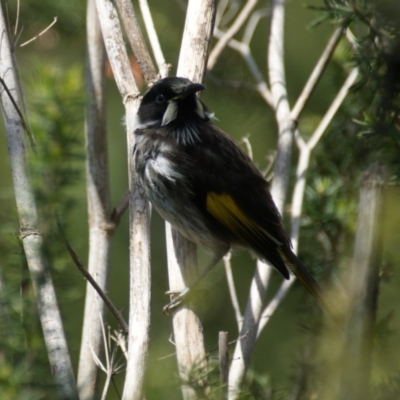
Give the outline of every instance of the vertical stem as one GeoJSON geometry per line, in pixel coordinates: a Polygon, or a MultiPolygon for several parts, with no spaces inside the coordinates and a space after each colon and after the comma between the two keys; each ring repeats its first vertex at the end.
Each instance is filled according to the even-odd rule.
{"type": "Polygon", "coordinates": [[[60,312],[58,307],[53,283],[42,251],[43,241],[39,226],[36,205],[28,174],[26,162],[26,152],[25,135],[23,124],[15,106],[10,97],[12,96],[20,111],[23,103],[22,94],[17,77],[17,67],[14,62],[2,8],[0,6],[0,77],[2,81],[1,91],[1,107],[5,128],[16,202],[20,226],[20,238],[22,242],[35,293],[40,320],[51,369],[58,389],[58,395],[60,399],[78,399],[78,395],[62,323],[60,312]],[[7,87],[8,93],[3,87],[7,87]]]}
{"type": "MultiPolygon", "coordinates": [[[[87,50],[86,73],[86,89],[89,96],[86,108],[86,127],[85,132],[87,157],[86,161],[88,214],[89,220],[89,251],[88,270],[103,291],[107,291],[111,237],[113,226],[110,221],[110,204],[108,168],[105,101],[106,97],[105,76],[105,52],[95,4],[95,0],[88,0],[87,11],[87,50]]],[[[95,399],[98,374],[98,369],[92,351],[98,356],[102,353],[103,345],[102,324],[105,308],[104,303],[88,281],[86,289],[86,295],[78,373],[78,389],[81,400],[95,399]]]]}
{"type": "MultiPolygon", "coordinates": [[[[212,35],[216,10],[216,0],[189,0],[186,19],[178,65],[177,75],[188,78],[195,82],[202,82],[207,64],[208,51],[212,35]]],[[[203,334],[200,320],[189,303],[174,312],[173,317],[173,324],[179,371],[183,384],[182,388],[184,400],[199,398],[193,387],[187,386],[188,372],[196,368],[199,378],[196,385],[207,391],[207,385],[202,378],[207,367],[203,334]]],[[[180,291],[194,282],[199,274],[197,267],[196,246],[183,237],[166,223],[168,262],[168,272],[171,291],[180,291]]]]}
{"type": "MultiPolygon", "coordinates": [[[[150,214],[149,204],[136,177],[133,159],[134,137],[134,122],[139,103],[138,89],[133,78],[117,12],[114,2],[109,0],[96,0],[96,4],[107,54],[111,64],[118,89],[124,101],[126,121],[129,192],[130,256],[130,292],[129,315],[128,359],[122,399],[127,400],[143,400],[143,385],[146,368],[149,344],[151,283],[149,234],[150,214]]],[[[135,39],[140,42],[142,34],[135,39]]],[[[131,8],[128,12],[133,12],[131,8]]],[[[128,36],[132,33],[128,31],[128,36]]]]}
{"type": "MultiPolygon", "coordinates": [[[[285,0],[271,0],[271,24],[269,40],[268,66],[270,79],[271,93],[273,99],[279,130],[277,149],[277,157],[275,162],[274,175],[271,192],[278,209],[282,212],[284,205],[289,179],[292,143],[293,139],[292,124],[289,119],[290,111],[287,96],[284,62],[284,54],[283,50],[284,40],[284,22],[285,0]]],[[[252,281],[249,298],[247,303],[240,335],[241,339],[237,343],[232,360],[229,378],[229,400],[237,399],[240,392],[240,385],[246,372],[257,337],[260,320],[271,274],[271,266],[258,261],[257,268],[252,281]]]]}
{"type": "Polygon", "coordinates": [[[371,398],[370,387],[371,353],[372,355],[379,283],[379,269],[381,258],[383,236],[382,231],[382,220],[384,204],[384,189],[387,172],[385,166],[375,162],[366,171],[361,182],[358,220],[352,268],[349,281],[349,289],[350,301],[348,315],[348,321],[345,331],[345,338],[340,389],[338,398],[346,398],[358,400],[371,398]]]}
{"type": "Polygon", "coordinates": [[[221,389],[221,400],[227,400],[228,389],[227,384],[228,386],[229,364],[228,339],[228,332],[219,332],[218,342],[219,358],[220,379],[221,389]]]}
{"type": "Polygon", "coordinates": [[[270,84],[270,88],[274,103],[279,132],[277,148],[277,155],[274,170],[274,177],[271,188],[271,192],[278,210],[282,213],[285,201],[289,180],[291,159],[291,155],[293,140],[293,122],[289,119],[290,113],[286,84],[284,60],[284,30],[285,0],[271,0],[271,23],[269,40],[268,64],[270,84]]]}

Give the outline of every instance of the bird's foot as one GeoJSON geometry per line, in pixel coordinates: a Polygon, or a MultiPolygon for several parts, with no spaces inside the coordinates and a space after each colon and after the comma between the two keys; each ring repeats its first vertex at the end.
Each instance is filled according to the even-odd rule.
{"type": "Polygon", "coordinates": [[[180,306],[187,296],[189,294],[190,290],[189,288],[185,288],[184,290],[180,291],[167,291],[166,294],[172,296],[172,298],[171,302],[164,306],[163,309],[163,313],[168,315],[171,311],[175,310],[176,308],[180,306]]]}

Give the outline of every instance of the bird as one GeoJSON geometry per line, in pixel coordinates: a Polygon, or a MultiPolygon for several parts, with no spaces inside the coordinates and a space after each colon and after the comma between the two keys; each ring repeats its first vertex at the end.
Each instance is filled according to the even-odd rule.
{"type": "MultiPolygon", "coordinates": [[[[180,77],[168,77],[159,80],[152,85],[143,96],[134,121],[135,144],[133,153],[135,169],[147,197],[159,214],[185,237],[211,253],[211,260],[203,270],[198,282],[233,248],[240,247],[250,250],[257,258],[270,264],[286,279],[290,279],[291,272],[319,302],[323,303],[322,289],[313,276],[294,253],[289,237],[285,231],[281,216],[269,190],[269,184],[252,160],[237,142],[213,123],[214,116],[196,94],[205,89],[205,85],[180,77]]],[[[187,288],[179,294],[164,308],[164,312],[169,312],[181,304],[192,288],[187,288]]]]}

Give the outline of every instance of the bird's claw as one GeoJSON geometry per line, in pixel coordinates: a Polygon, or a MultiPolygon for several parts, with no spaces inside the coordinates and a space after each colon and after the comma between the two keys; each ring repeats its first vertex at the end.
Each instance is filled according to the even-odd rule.
{"type": "Polygon", "coordinates": [[[169,303],[163,307],[163,313],[167,315],[181,305],[183,301],[184,301],[190,290],[189,288],[186,288],[182,291],[167,291],[166,294],[169,295],[174,296],[170,303],[169,303]]]}

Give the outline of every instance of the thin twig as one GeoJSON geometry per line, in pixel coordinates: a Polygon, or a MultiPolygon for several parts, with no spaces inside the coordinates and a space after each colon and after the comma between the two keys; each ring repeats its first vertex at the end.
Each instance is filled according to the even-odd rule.
{"type": "Polygon", "coordinates": [[[114,316],[125,334],[128,335],[129,331],[128,325],[125,321],[121,314],[109,298],[100,287],[92,276],[88,271],[71,245],[67,238],[59,218],[57,218],[57,225],[60,233],[62,237],[66,248],[76,266],[83,275],[86,278],[96,291],[114,316]]]}
{"type": "MultiPolygon", "coordinates": [[[[273,106],[273,100],[270,91],[266,82],[260,70],[259,69],[250,49],[249,44],[233,39],[228,41],[228,46],[237,51],[241,55],[248,67],[256,82],[256,89],[264,99],[270,106],[273,106]]],[[[223,34],[218,29],[214,29],[214,37],[222,37],[223,34]]]]}
{"type": "MultiPolygon", "coordinates": [[[[346,80],[323,118],[308,143],[300,142],[304,144],[300,148],[300,155],[297,170],[297,177],[292,199],[292,209],[291,238],[294,251],[297,252],[299,232],[300,228],[300,218],[304,196],[305,188],[306,173],[309,163],[311,151],[315,146],[321,137],[326,128],[346,96],[350,87],[354,84],[358,71],[354,68],[346,80]]],[[[288,292],[296,279],[292,276],[290,280],[282,282],[278,291],[263,311],[258,330],[258,335],[261,333],[273,314],[288,292]]]]}
{"type": "Polygon", "coordinates": [[[59,308],[57,303],[55,290],[43,251],[43,237],[39,228],[38,213],[27,165],[26,154],[26,147],[23,123],[20,115],[16,110],[15,104],[24,104],[23,93],[18,77],[18,73],[5,22],[2,7],[0,7],[0,35],[1,39],[0,54],[0,77],[4,83],[3,87],[8,87],[11,91],[0,90],[0,102],[9,152],[16,204],[18,212],[20,231],[20,237],[24,250],[31,278],[33,283],[38,312],[42,329],[50,366],[57,388],[59,398],[79,399],[59,308]],[[11,100],[15,96],[15,102],[11,100]]]}
{"type": "Polygon", "coordinates": [[[234,309],[235,318],[238,326],[238,330],[240,332],[243,319],[241,312],[234,281],[231,265],[231,252],[229,252],[223,259],[228,287],[229,292],[233,309],[234,309]]]}
{"type": "Polygon", "coordinates": [[[16,21],[14,31],[14,36],[17,36],[18,27],[19,23],[20,11],[20,0],[17,0],[17,4],[16,21]]]}
{"type": "Polygon", "coordinates": [[[220,55],[228,43],[239,30],[243,25],[254,8],[258,2],[258,0],[248,0],[244,7],[230,27],[222,36],[220,36],[219,40],[210,53],[207,68],[208,70],[212,70],[216,63],[220,55]]]}
{"type": "Polygon", "coordinates": [[[147,33],[153,53],[154,57],[156,61],[161,78],[167,77],[170,67],[170,65],[166,63],[154,24],[150,9],[147,0],[139,0],[139,4],[147,33]]]}
{"type": "Polygon", "coordinates": [[[29,130],[24,117],[19,107],[12,94],[8,88],[4,80],[0,76],[0,82],[7,94],[19,117],[20,117],[21,123],[24,129],[27,133],[31,144],[33,149],[35,147],[35,143],[34,138],[30,130],[29,130]]]}
{"type": "Polygon", "coordinates": [[[300,115],[323,74],[331,58],[333,53],[337,46],[341,38],[346,27],[344,26],[338,26],[333,33],[320,57],[311,74],[308,80],[296,102],[290,114],[290,119],[296,121],[299,119],[300,115]]]}
{"type": "Polygon", "coordinates": [[[117,205],[113,210],[111,214],[110,220],[114,223],[115,226],[119,226],[118,225],[122,216],[128,208],[129,204],[129,191],[127,191],[120,200],[117,205]]]}
{"type": "Polygon", "coordinates": [[[49,25],[49,26],[45,28],[45,29],[35,36],[29,40],[21,44],[20,47],[23,47],[30,43],[34,41],[44,34],[56,24],[58,17],[54,17],[53,21],[49,25]]]}

